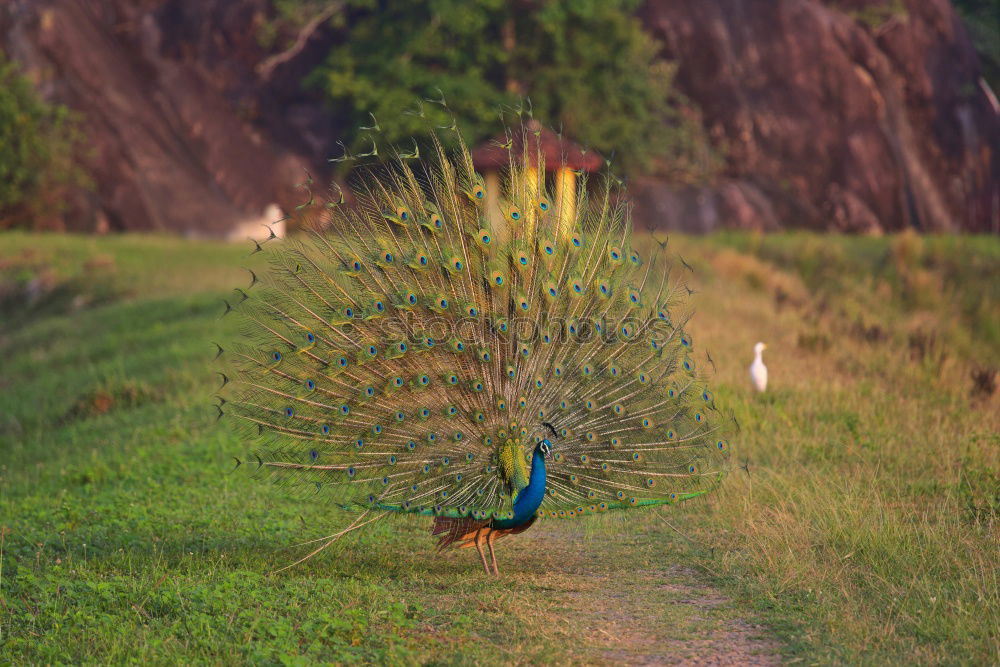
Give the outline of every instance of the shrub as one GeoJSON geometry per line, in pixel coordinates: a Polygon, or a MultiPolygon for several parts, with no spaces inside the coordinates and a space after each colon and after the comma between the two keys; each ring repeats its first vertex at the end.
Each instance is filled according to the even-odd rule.
{"type": "Polygon", "coordinates": [[[66,107],[47,103],[38,96],[32,85],[20,72],[16,64],[0,57],[0,227],[33,227],[46,218],[62,212],[65,200],[64,191],[67,186],[84,184],[86,180],[74,157],[78,136],[72,115],[66,107]]]}
{"type": "MultiPolygon", "coordinates": [[[[351,0],[328,20],[337,36],[324,61],[305,81],[323,93],[344,132],[344,141],[351,153],[371,153],[373,138],[412,151],[412,138],[426,137],[429,126],[449,127],[453,113],[467,141],[474,144],[498,132],[498,108],[530,110],[539,121],[564,130],[567,136],[608,156],[618,153],[624,169],[656,167],[693,181],[708,176],[722,166],[705,133],[697,109],[673,87],[674,67],[658,57],[658,46],[632,15],[637,0],[502,2],[495,0],[433,0],[393,3],[351,0]],[[440,100],[443,94],[449,108],[423,100],[440,100]]],[[[326,6],[313,0],[282,0],[276,4],[278,19],[262,28],[261,41],[274,44],[275,23],[288,29],[304,26],[326,6]]]]}

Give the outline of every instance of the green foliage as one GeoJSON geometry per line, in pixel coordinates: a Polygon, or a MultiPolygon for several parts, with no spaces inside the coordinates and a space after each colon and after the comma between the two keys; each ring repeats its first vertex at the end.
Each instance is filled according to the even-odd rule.
{"type": "MultiPolygon", "coordinates": [[[[454,114],[468,141],[475,143],[495,133],[499,107],[515,108],[528,98],[535,117],[584,145],[626,157],[625,167],[647,166],[655,158],[670,157],[664,168],[699,177],[717,167],[696,114],[681,112],[693,106],[672,88],[672,66],[657,58],[657,46],[632,15],[637,0],[548,0],[528,3],[497,0],[426,0],[386,3],[369,0],[353,0],[331,20],[342,37],[307,83],[325,92],[352,152],[370,151],[372,138],[409,150],[412,137],[426,137],[430,124],[448,127],[454,114]],[[380,136],[357,128],[371,125],[371,112],[382,129],[380,136]],[[449,108],[418,100],[439,99],[443,93],[449,108]]],[[[284,0],[278,7],[280,17],[296,26],[322,6],[310,0],[284,0]]]]}
{"type": "Polygon", "coordinates": [[[862,23],[872,30],[878,30],[894,17],[905,21],[908,13],[902,0],[883,0],[885,1],[866,5],[848,12],[854,19],[862,23]]]}
{"type": "Polygon", "coordinates": [[[982,62],[984,71],[984,76],[994,91],[1000,91],[1000,4],[995,0],[954,0],[955,7],[964,20],[971,34],[972,39],[982,62]]]}
{"type": "Polygon", "coordinates": [[[69,111],[64,106],[47,104],[40,99],[30,83],[18,70],[17,65],[0,57],[0,228],[12,226],[29,226],[42,217],[60,211],[62,186],[84,183],[82,173],[72,158],[77,138],[69,111]]]}

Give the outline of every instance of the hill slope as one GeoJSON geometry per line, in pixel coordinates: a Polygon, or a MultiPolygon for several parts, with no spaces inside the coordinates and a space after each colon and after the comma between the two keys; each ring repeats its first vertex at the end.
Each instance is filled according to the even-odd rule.
{"type": "MultiPolygon", "coordinates": [[[[640,4],[639,17],[677,68],[676,87],[698,106],[692,113],[729,157],[721,178],[710,183],[684,185],[655,174],[637,180],[633,192],[640,220],[652,227],[698,231],[727,227],[774,230],[790,226],[843,231],[903,230],[999,232],[1000,120],[969,35],[948,0],[716,0],[712,2],[649,0],[640,4]]],[[[97,196],[79,196],[62,224],[74,230],[158,230],[197,236],[227,237],[243,224],[251,234],[272,201],[287,210],[299,202],[293,184],[303,180],[303,167],[325,182],[343,132],[318,92],[302,84],[342,36],[326,22],[276,69],[263,76],[259,67],[270,55],[257,40],[275,13],[269,0],[87,0],[14,0],[0,16],[0,40],[9,56],[23,63],[46,95],[82,113],[97,196]]],[[[433,97],[433,87],[413,94],[433,97]]]]}

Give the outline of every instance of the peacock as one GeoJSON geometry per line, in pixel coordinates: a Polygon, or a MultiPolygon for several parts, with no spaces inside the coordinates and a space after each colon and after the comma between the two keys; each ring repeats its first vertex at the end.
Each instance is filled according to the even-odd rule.
{"type": "Polygon", "coordinates": [[[228,392],[219,408],[254,444],[250,463],[262,476],[324,498],[358,516],[310,556],[343,534],[390,515],[428,516],[439,547],[476,548],[486,574],[498,575],[494,541],[526,530],[541,520],[575,519],[673,504],[704,495],[719,485],[727,469],[731,419],[722,415],[696,366],[684,301],[692,291],[672,276],[664,250],[645,257],[631,227],[628,207],[615,176],[569,172],[578,187],[549,190],[539,131],[525,124],[495,144],[510,157],[488,189],[457,129],[448,149],[441,136],[431,135],[427,159],[410,153],[366,170],[349,206],[342,194],[311,206],[322,213],[307,233],[269,245],[270,269],[253,278],[238,307],[243,323],[239,344],[225,352],[230,365],[222,376],[228,392]]]}

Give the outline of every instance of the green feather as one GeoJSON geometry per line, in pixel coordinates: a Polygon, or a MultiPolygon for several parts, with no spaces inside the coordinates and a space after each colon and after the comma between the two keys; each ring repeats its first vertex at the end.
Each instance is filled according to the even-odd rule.
{"type": "Polygon", "coordinates": [[[440,149],[418,178],[406,163],[370,176],[354,207],[332,206],[326,227],[302,241],[288,241],[277,248],[270,286],[257,288],[244,308],[247,340],[233,355],[233,394],[226,408],[257,444],[261,471],[281,482],[326,497],[343,507],[459,518],[506,516],[527,480],[530,450],[543,436],[551,439],[554,458],[547,464],[547,488],[540,515],[561,518],[669,504],[702,495],[718,485],[727,468],[729,420],[719,414],[696,369],[680,300],[684,287],[671,281],[661,257],[643,257],[635,247],[625,204],[609,194],[610,183],[591,194],[582,189],[573,218],[561,221],[558,200],[544,191],[544,178],[527,184],[526,156],[513,151],[511,168],[500,171],[500,220],[486,209],[485,179],[474,171],[467,149],[449,157],[440,149]],[[560,437],[552,437],[542,420],[552,423],[560,437]]]}

